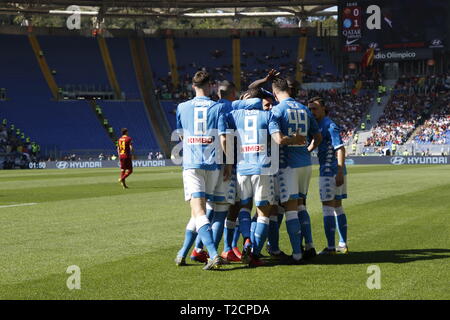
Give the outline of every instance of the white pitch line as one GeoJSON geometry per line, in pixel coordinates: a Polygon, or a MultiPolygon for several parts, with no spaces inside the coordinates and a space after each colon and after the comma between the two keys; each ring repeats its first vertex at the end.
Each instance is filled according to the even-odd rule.
{"type": "Polygon", "coordinates": [[[23,206],[29,206],[38,204],[36,203],[24,203],[22,204],[6,205],[1,205],[0,208],[16,207],[23,206]]]}

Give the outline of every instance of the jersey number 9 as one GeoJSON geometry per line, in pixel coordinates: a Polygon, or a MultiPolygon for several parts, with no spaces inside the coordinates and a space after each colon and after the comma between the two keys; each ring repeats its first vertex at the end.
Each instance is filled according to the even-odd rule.
{"type": "Polygon", "coordinates": [[[245,136],[244,143],[249,144],[253,143],[257,143],[257,117],[258,116],[255,115],[251,116],[246,116],[244,119],[244,124],[245,136]]]}

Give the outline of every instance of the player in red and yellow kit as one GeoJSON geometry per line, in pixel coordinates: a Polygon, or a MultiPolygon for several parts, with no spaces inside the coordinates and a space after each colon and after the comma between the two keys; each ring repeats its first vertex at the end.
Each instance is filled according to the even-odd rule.
{"type": "Polygon", "coordinates": [[[123,188],[128,188],[125,182],[125,180],[128,176],[132,174],[133,170],[132,162],[131,153],[133,149],[132,144],[132,138],[128,136],[128,129],[124,127],[121,131],[123,136],[118,140],[118,145],[117,150],[120,161],[121,175],[118,181],[122,184],[123,188]]]}

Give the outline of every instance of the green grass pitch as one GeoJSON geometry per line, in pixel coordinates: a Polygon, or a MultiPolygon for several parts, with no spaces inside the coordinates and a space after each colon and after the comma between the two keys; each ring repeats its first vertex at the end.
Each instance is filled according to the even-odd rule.
{"type": "MultiPolygon", "coordinates": [[[[137,169],[128,180],[130,190],[123,190],[117,182],[118,170],[106,169],[0,171],[0,299],[276,299],[450,299],[450,166],[352,166],[348,168],[349,199],[343,202],[348,219],[350,255],[314,258],[308,265],[298,266],[279,265],[250,269],[238,264],[226,266],[221,271],[203,271],[200,264],[190,263],[185,267],[176,267],[173,260],[183,241],[184,231],[189,215],[188,205],[183,201],[181,170],[176,167],[137,169]],[[69,290],[66,285],[67,267],[75,264],[81,268],[81,290],[69,290]],[[366,282],[370,275],[367,270],[370,265],[377,265],[381,272],[381,289],[368,289],[366,282]],[[37,203],[29,206],[10,207],[9,205],[37,203]]],[[[322,217],[318,198],[317,175],[318,168],[314,166],[308,202],[316,248],[320,251],[325,245],[322,217]]],[[[291,252],[284,222],[280,232],[280,244],[283,251],[291,252]]]]}

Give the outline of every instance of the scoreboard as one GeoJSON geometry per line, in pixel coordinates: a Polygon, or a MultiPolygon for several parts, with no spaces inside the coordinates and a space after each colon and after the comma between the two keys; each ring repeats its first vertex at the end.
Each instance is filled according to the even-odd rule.
{"type": "Polygon", "coordinates": [[[372,46],[375,50],[415,48],[444,48],[446,44],[446,38],[449,33],[450,5],[450,0],[364,0],[346,1],[340,0],[339,5],[339,31],[341,38],[342,47],[345,52],[361,52],[372,46]]]}

